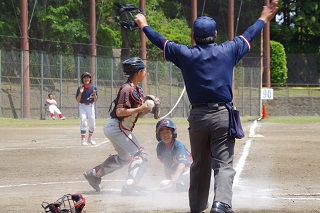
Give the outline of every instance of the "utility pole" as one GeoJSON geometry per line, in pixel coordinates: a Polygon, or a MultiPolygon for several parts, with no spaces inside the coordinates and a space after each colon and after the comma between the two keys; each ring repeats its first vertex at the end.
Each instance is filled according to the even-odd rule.
{"type": "Polygon", "coordinates": [[[229,41],[233,40],[235,35],[234,34],[234,0],[229,0],[228,9],[228,39],[229,41]]]}
{"type": "Polygon", "coordinates": [[[89,53],[90,51],[90,72],[92,76],[91,78],[92,82],[92,85],[96,85],[96,58],[97,54],[96,45],[96,4],[95,0],[89,0],[89,20],[90,38],[90,44],[89,49],[90,47],[89,53]]]}
{"type": "MultiPolygon", "coordinates": [[[[229,0],[228,5],[228,39],[229,41],[233,40],[235,35],[234,34],[234,0],[229,0]]],[[[232,91],[234,95],[234,83],[235,75],[233,71],[232,84],[232,91]]]]}
{"type": "MultiPolygon", "coordinates": [[[[141,28],[140,33],[140,48],[141,46],[140,53],[140,58],[145,61],[144,62],[146,65],[146,37],[144,33],[141,28]]],[[[145,93],[148,94],[147,87],[147,75],[146,75],[143,80],[142,83],[142,87],[145,93]]],[[[145,0],[140,0],[140,9],[144,11],[145,11],[145,0]]]]}
{"type": "Polygon", "coordinates": [[[193,28],[193,24],[194,22],[197,18],[197,0],[192,0],[191,3],[191,24],[192,28],[191,37],[191,42],[194,47],[195,43],[195,42],[192,36],[193,28]]]}
{"type": "Polygon", "coordinates": [[[22,94],[23,102],[23,106],[21,106],[21,117],[26,118],[30,118],[30,89],[29,68],[29,47],[28,26],[28,1],[26,0],[20,0],[20,17],[21,35],[20,44],[23,56],[23,76],[20,77],[23,78],[23,89],[22,94]]]}
{"type": "MultiPolygon", "coordinates": [[[[270,22],[267,22],[263,30],[263,46],[264,52],[263,56],[264,56],[263,64],[264,68],[263,77],[263,86],[266,87],[270,88],[271,87],[270,74],[270,22]]],[[[264,0],[264,4],[265,6],[269,6],[269,0],[264,0]]]]}

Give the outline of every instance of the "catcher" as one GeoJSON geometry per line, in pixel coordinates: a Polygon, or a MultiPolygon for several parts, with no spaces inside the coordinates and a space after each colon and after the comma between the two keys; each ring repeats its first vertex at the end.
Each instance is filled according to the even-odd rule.
{"type": "Polygon", "coordinates": [[[175,125],[172,120],[168,119],[161,119],[156,125],[156,137],[159,142],[156,149],[158,158],[164,165],[164,170],[167,180],[161,181],[160,186],[163,191],[174,191],[172,190],[181,191],[188,191],[189,187],[190,179],[190,166],[192,162],[191,154],[186,148],[183,143],[177,140],[177,130],[175,125]]]}
{"type": "MultiPolygon", "coordinates": [[[[84,173],[84,177],[88,180],[89,184],[97,191],[100,191],[101,178],[107,174],[119,169],[128,164],[129,164],[128,174],[125,185],[122,188],[121,195],[144,195],[145,193],[142,187],[139,187],[138,185],[147,167],[147,154],[144,149],[140,144],[138,140],[132,132],[139,117],[141,117],[151,112],[160,112],[155,108],[159,107],[160,100],[153,96],[145,97],[143,89],[137,84],[144,79],[146,74],[145,65],[141,58],[135,57],[123,61],[123,71],[128,79],[120,88],[116,98],[114,101],[115,105],[110,114],[111,118],[107,122],[104,127],[104,132],[106,136],[111,142],[118,154],[111,155],[104,161],[100,164],[89,170],[84,173]],[[156,98],[153,108],[149,105],[151,101],[146,101],[153,98],[156,98]]],[[[156,118],[160,117],[158,113],[155,117],[156,118]]]]}

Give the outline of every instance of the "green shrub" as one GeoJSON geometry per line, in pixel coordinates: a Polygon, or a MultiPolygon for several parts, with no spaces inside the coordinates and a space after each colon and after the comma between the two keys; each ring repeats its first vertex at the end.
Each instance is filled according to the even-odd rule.
{"type": "Polygon", "coordinates": [[[286,79],[288,78],[287,73],[288,69],[287,68],[287,64],[285,50],[282,44],[278,42],[270,40],[270,52],[271,56],[270,59],[270,63],[271,69],[270,67],[271,77],[271,83],[276,85],[278,86],[282,86],[285,82],[286,84],[286,79]]]}

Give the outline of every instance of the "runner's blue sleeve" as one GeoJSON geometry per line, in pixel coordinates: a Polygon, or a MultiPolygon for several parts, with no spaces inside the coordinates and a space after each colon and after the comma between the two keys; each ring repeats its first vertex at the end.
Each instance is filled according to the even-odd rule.
{"type": "Polygon", "coordinates": [[[149,40],[155,45],[162,50],[163,50],[164,46],[164,44],[166,40],[162,35],[155,31],[149,26],[147,26],[143,28],[143,31],[146,35],[149,40]]]}
{"type": "Polygon", "coordinates": [[[260,34],[261,30],[264,28],[265,24],[265,22],[261,20],[257,20],[254,24],[247,28],[245,32],[242,35],[250,42],[256,37],[260,34]]]}

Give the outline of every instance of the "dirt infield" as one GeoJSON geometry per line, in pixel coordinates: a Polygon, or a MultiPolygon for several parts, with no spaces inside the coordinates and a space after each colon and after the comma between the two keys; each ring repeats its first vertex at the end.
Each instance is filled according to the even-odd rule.
{"type": "MultiPolygon", "coordinates": [[[[64,195],[70,193],[82,193],[88,201],[83,212],[89,213],[108,212],[189,212],[187,192],[173,193],[163,193],[158,190],[160,181],[164,178],[163,169],[155,154],[156,143],[154,131],[155,121],[151,124],[137,124],[134,132],[149,154],[149,168],[140,185],[144,186],[149,190],[147,196],[139,197],[121,196],[120,192],[126,176],[127,168],[115,172],[104,177],[102,182],[103,190],[98,193],[91,188],[82,175],[86,170],[101,162],[110,154],[115,153],[111,145],[103,134],[102,125],[97,126],[95,134],[97,146],[81,147],[79,136],[79,125],[63,126],[59,127],[47,125],[40,127],[1,127],[0,150],[1,173],[0,178],[0,194],[1,204],[0,212],[45,212],[41,206],[42,202],[52,202],[64,195]]],[[[320,142],[318,134],[320,124],[292,124],[272,123],[264,122],[243,122],[246,138],[237,141],[234,166],[237,171],[234,186],[233,208],[235,212],[249,213],[256,212],[320,212],[320,167],[319,148],[320,142]]],[[[189,147],[187,123],[178,123],[178,139],[184,142],[189,147]]],[[[213,194],[211,192],[209,202],[211,206],[213,194]]],[[[64,122],[59,120],[54,122],[64,122]]],[[[204,212],[209,212],[209,208],[204,212]]]]}

